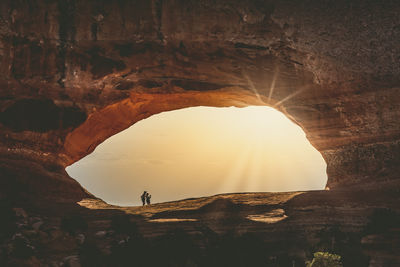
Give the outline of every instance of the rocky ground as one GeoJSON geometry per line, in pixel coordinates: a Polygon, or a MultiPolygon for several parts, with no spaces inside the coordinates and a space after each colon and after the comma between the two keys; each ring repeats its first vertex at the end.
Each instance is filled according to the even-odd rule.
{"type": "MultiPolygon", "coordinates": [[[[366,201],[368,194],[363,192],[315,191],[309,192],[274,193],[252,193],[228,194],[156,204],[143,207],[120,207],[109,205],[98,199],[84,199],[75,206],[67,206],[49,205],[45,208],[22,208],[12,204],[3,203],[0,260],[0,266],[205,266],[304,266],[315,251],[327,251],[341,255],[344,266],[398,266],[400,246],[400,217],[394,202],[392,207],[382,207],[379,202],[386,203],[388,198],[393,199],[390,195],[381,195],[379,200],[366,201]],[[363,199],[361,206],[357,199],[363,199]]],[[[400,194],[394,189],[393,194],[400,194]]]]}

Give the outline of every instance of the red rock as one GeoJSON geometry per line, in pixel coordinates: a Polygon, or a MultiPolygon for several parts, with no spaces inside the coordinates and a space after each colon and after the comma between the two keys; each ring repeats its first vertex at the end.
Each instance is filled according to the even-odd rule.
{"type": "Polygon", "coordinates": [[[300,206],[315,197],[321,201],[315,205],[322,215],[323,206],[334,198],[338,206],[345,204],[337,190],[346,189],[366,206],[382,205],[394,207],[398,204],[400,161],[400,92],[400,29],[398,25],[399,4],[395,1],[337,1],[331,5],[326,1],[312,0],[307,2],[278,0],[264,1],[183,1],[70,1],[40,0],[21,3],[10,0],[0,2],[0,198],[44,207],[55,204],[75,203],[86,198],[94,198],[66,174],[65,167],[92,152],[98,144],[140,120],[160,112],[199,105],[224,106],[272,105],[302,127],[308,139],[326,160],[329,191],[302,196],[288,206],[300,206]],[[377,191],[386,195],[384,200],[374,197],[377,191]]]}

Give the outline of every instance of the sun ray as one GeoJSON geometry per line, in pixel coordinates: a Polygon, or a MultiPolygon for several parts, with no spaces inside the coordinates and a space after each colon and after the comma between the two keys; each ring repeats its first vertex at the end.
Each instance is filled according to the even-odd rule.
{"type": "Polygon", "coordinates": [[[281,105],[285,102],[298,95],[301,93],[302,93],[308,89],[307,87],[304,87],[300,89],[287,96],[273,105],[274,108],[276,108],[280,105],[281,105]]]}
{"type": "Polygon", "coordinates": [[[270,103],[271,98],[273,94],[273,92],[275,88],[276,80],[279,72],[279,68],[278,65],[275,69],[273,77],[269,91],[268,98],[268,103],[270,103]]]}
{"type": "Polygon", "coordinates": [[[220,192],[229,191],[233,192],[237,189],[238,183],[239,185],[242,178],[243,180],[243,174],[247,166],[248,160],[249,160],[249,156],[251,151],[249,147],[246,147],[240,155],[236,159],[233,165],[233,166],[225,177],[223,185],[222,184],[220,192]]]}
{"type": "Polygon", "coordinates": [[[247,190],[246,191],[252,192],[256,191],[260,191],[259,187],[261,182],[261,179],[268,179],[268,177],[261,177],[261,150],[260,146],[255,145],[253,148],[251,160],[250,165],[249,163],[250,170],[247,176],[247,181],[248,181],[246,186],[247,190]]]}
{"type": "Polygon", "coordinates": [[[245,71],[245,70],[242,69],[242,74],[243,76],[246,80],[248,84],[248,85],[250,88],[254,93],[259,101],[265,104],[268,104],[264,102],[260,96],[260,95],[253,82],[250,78],[245,71]]]}

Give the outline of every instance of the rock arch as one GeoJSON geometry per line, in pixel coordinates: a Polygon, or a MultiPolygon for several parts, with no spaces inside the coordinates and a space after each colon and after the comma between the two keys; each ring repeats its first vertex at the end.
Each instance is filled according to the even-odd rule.
{"type": "Polygon", "coordinates": [[[6,187],[27,185],[20,194],[28,199],[31,194],[42,194],[55,199],[88,196],[79,185],[68,179],[64,167],[87,154],[99,143],[138,120],[162,111],[197,105],[225,106],[230,105],[240,106],[265,104],[274,105],[302,127],[311,143],[319,150],[327,162],[328,184],[332,189],[351,185],[366,188],[371,185],[397,182],[400,163],[400,130],[398,120],[399,109],[400,29],[397,24],[397,15],[400,9],[396,1],[387,1],[383,4],[370,1],[336,1],[334,6],[322,1],[216,1],[95,1],[36,1],[20,4],[10,0],[1,2],[1,50],[0,147],[2,180],[6,187]],[[30,121],[11,128],[10,119],[20,120],[28,117],[30,121]],[[42,120],[49,122],[37,127],[30,123],[42,120]],[[36,107],[39,103],[44,103],[39,112],[36,107]],[[43,189],[43,180],[49,185],[43,189]],[[21,110],[14,106],[25,106],[21,110]]]}

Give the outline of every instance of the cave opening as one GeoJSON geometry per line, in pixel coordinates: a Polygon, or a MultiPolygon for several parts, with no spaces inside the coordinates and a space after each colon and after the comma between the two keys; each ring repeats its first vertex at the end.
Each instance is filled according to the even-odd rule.
{"type": "Polygon", "coordinates": [[[129,128],[109,138],[101,144],[90,154],[65,169],[69,175],[75,179],[90,192],[108,203],[122,206],[141,205],[140,195],[145,189],[151,193],[153,203],[226,193],[249,192],[278,192],[319,190],[324,189],[327,181],[326,164],[320,153],[309,143],[302,128],[291,121],[282,113],[268,106],[228,107],[221,108],[200,106],[163,112],[137,122],[129,128]]]}

